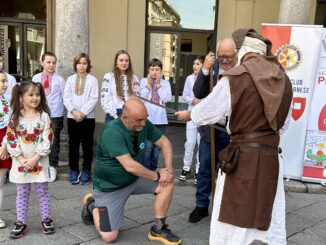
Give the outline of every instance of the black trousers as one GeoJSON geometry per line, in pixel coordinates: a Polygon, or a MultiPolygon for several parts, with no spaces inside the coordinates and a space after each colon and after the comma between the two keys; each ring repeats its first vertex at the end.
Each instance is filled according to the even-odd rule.
{"type": "Polygon", "coordinates": [[[95,127],[95,119],[93,118],[89,119],[85,118],[82,122],[76,122],[73,118],[68,118],[67,121],[69,140],[69,163],[70,169],[74,171],[79,169],[79,150],[80,142],[82,146],[83,156],[82,170],[86,170],[91,171],[91,166],[93,158],[93,138],[95,127]]]}
{"type": "Polygon", "coordinates": [[[60,134],[63,128],[63,124],[64,118],[62,117],[52,117],[51,120],[52,124],[53,122],[54,135],[53,142],[49,156],[50,166],[57,167],[58,167],[59,156],[60,148],[60,134]]]}

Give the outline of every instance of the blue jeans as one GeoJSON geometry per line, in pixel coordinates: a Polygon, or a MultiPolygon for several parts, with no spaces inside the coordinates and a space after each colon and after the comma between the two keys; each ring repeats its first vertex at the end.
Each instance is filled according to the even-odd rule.
{"type": "MultiPolygon", "coordinates": [[[[106,114],[105,119],[105,124],[115,119],[109,114],[106,114]]],[[[122,109],[117,109],[117,113],[118,117],[120,117],[122,113],[122,109]]]]}
{"type": "MultiPolygon", "coordinates": [[[[197,176],[196,202],[197,207],[203,208],[207,208],[209,206],[210,200],[209,198],[211,193],[211,144],[207,142],[201,138],[199,146],[199,160],[200,164],[197,176]]],[[[216,163],[218,163],[218,155],[219,151],[226,147],[229,143],[229,135],[226,133],[215,129],[215,155],[216,163]]]]}
{"type": "MultiPolygon", "coordinates": [[[[160,150],[154,143],[150,141],[146,141],[145,146],[145,147],[141,162],[145,167],[151,170],[156,170],[158,165],[158,161],[160,150]]],[[[166,125],[155,125],[163,134],[165,133],[165,129],[166,125]]]]}

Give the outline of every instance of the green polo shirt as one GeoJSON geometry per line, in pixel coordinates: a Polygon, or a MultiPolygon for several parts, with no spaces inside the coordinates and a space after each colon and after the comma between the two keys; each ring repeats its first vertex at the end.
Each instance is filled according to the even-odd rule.
{"type": "Polygon", "coordinates": [[[127,129],[119,118],[108,123],[103,130],[97,145],[96,156],[96,163],[94,171],[93,182],[94,188],[104,192],[111,192],[125,187],[136,181],[138,177],[126,171],[116,158],[116,157],[127,154],[129,153],[135,161],[140,162],[145,148],[145,141],[147,140],[155,142],[161,138],[162,134],[148,119],[145,126],[141,132],[132,132],[127,129]]]}

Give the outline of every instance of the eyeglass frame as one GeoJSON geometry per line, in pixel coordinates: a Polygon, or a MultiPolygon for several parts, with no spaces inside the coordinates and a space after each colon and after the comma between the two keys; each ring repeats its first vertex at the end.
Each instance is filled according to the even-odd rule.
{"type": "Polygon", "coordinates": [[[230,63],[232,62],[235,56],[236,55],[228,56],[224,55],[222,56],[217,56],[218,61],[220,62],[224,61],[225,58],[227,62],[230,63]]]}

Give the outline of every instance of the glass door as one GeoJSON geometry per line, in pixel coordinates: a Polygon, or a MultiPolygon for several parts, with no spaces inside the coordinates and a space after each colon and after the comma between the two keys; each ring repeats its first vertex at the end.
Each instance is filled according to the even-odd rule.
{"type": "Polygon", "coordinates": [[[45,51],[46,47],[46,30],[45,26],[39,25],[24,24],[24,36],[26,41],[25,42],[24,54],[25,60],[24,58],[25,75],[27,78],[31,78],[34,75],[40,72],[41,72],[41,68],[40,61],[42,55],[45,51]]]}
{"type": "Polygon", "coordinates": [[[23,32],[22,25],[18,24],[8,24],[0,22],[0,38],[1,50],[0,50],[4,57],[4,69],[6,72],[16,76],[16,78],[24,75],[22,59],[21,58],[21,53],[23,49],[23,45],[22,40],[23,32]]]}
{"type": "Polygon", "coordinates": [[[17,80],[30,78],[36,73],[41,71],[40,60],[42,54],[45,50],[46,44],[46,25],[40,24],[36,24],[22,23],[18,22],[14,23],[2,22],[0,20],[0,52],[4,55],[5,67],[5,71],[15,76],[17,80]]]}
{"type": "MultiPolygon", "coordinates": [[[[180,92],[179,83],[178,84],[179,78],[178,70],[179,65],[180,41],[179,34],[175,33],[171,33],[149,32],[149,41],[147,44],[147,58],[146,62],[145,75],[147,75],[147,65],[150,60],[154,58],[157,58],[161,60],[163,64],[163,69],[162,74],[165,80],[169,81],[171,86],[172,94],[172,100],[166,104],[167,107],[178,111],[178,96],[180,92]]],[[[174,116],[169,110],[169,117],[174,116]]]]}

